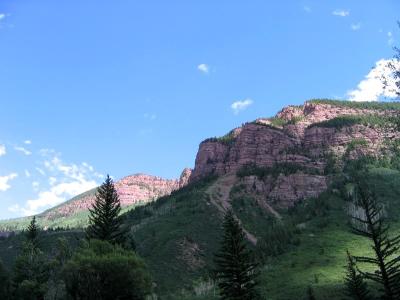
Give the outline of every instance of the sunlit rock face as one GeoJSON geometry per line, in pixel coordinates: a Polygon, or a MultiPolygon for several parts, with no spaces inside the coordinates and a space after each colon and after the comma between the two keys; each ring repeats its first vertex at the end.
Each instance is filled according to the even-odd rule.
{"type": "Polygon", "coordinates": [[[270,179],[264,178],[264,191],[268,197],[280,200],[288,205],[292,204],[299,199],[317,196],[327,188],[329,177],[324,171],[329,159],[334,155],[340,164],[343,155],[351,159],[357,158],[364,154],[379,155],[386,150],[387,140],[398,138],[400,134],[396,128],[373,126],[366,124],[352,124],[348,126],[324,126],[324,122],[343,116],[398,116],[398,110],[368,109],[361,109],[329,104],[307,102],[301,106],[290,106],[283,109],[273,118],[261,118],[237,128],[224,137],[207,139],[200,144],[195,163],[195,167],[188,182],[194,182],[209,175],[223,175],[236,172],[246,165],[252,164],[261,167],[272,167],[278,164],[286,163],[299,166],[300,171],[286,176],[282,174],[277,178],[270,179]],[[349,147],[355,140],[364,142],[358,147],[349,147]]]}
{"type": "MultiPolygon", "coordinates": [[[[179,189],[187,184],[192,170],[187,168],[183,171],[179,180],[172,179],[165,179],[160,177],[142,174],[137,174],[125,177],[115,182],[115,187],[119,196],[122,208],[133,204],[144,204],[155,200],[163,196],[169,195],[173,191],[179,189]]],[[[95,200],[96,189],[94,189],[78,196],[63,204],[44,213],[43,217],[50,219],[61,217],[66,217],[89,209],[95,200]]]]}

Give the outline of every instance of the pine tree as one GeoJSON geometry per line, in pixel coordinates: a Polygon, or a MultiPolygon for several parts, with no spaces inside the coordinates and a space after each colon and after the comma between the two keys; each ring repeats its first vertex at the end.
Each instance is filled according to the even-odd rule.
{"type": "Polygon", "coordinates": [[[361,274],[357,270],[355,260],[347,250],[347,263],[346,270],[345,285],[346,289],[345,292],[347,296],[351,299],[360,300],[366,300],[370,299],[369,291],[368,291],[366,283],[363,278],[361,274]]]}
{"type": "Polygon", "coordinates": [[[257,275],[256,266],[251,257],[251,253],[246,247],[244,233],[239,223],[234,217],[232,211],[228,211],[224,217],[223,228],[224,233],[220,250],[215,257],[215,262],[217,266],[216,271],[216,275],[220,291],[221,299],[226,300],[250,300],[257,299],[258,295],[255,289],[257,284],[257,275]]]}
{"type": "Polygon", "coordinates": [[[36,221],[36,217],[34,216],[31,221],[28,227],[27,228],[26,239],[27,237],[27,242],[32,244],[35,248],[38,247],[38,237],[40,229],[39,228],[36,221]]]}
{"type": "Polygon", "coordinates": [[[22,250],[15,260],[12,283],[15,299],[38,300],[43,300],[48,288],[47,284],[49,277],[50,263],[48,258],[40,249],[38,245],[38,236],[40,230],[36,223],[36,218],[33,217],[26,231],[26,240],[23,244],[22,250]]]}
{"type": "Polygon", "coordinates": [[[113,182],[109,175],[107,175],[105,182],[99,187],[96,195],[96,199],[91,209],[89,209],[90,213],[89,220],[89,225],[86,231],[87,237],[89,239],[97,239],[109,242],[113,244],[120,243],[124,243],[126,232],[123,228],[122,224],[122,220],[119,215],[121,210],[121,207],[119,198],[113,182]]]}
{"type": "Polygon", "coordinates": [[[374,272],[360,272],[365,278],[381,284],[383,287],[385,300],[396,300],[400,299],[400,257],[397,253],[400,248],[400,235],[389,237],[389,226],[384,221],[384,216],[382,207],[378,203],[375,196],[371,191],[366,183],[361,180],[357,180],[356,191],[355,195],[357,205],[363,209],[364,216],[352,216],[354,222],[353,229],[356,234],[366,237],[372,241],[372,247],[376,257],[354,256],[356,262],[369,264],[379,268],[374,272]]]}

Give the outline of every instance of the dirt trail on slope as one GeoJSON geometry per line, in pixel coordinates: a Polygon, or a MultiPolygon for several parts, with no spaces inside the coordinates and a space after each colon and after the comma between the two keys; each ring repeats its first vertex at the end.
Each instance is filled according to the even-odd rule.
{"type": "MultiPolygon", "coordinates": [[[[210,196],[210,200],[213,205],[216,206],[219,211],[223,214],[229,209],[232,208],[229,199],[230,192],[232,187],[236,181],[236,175],[226,175],[228,176],[221,177],[209,188],[207,189],[206,193],[210,196]]],[[[254,245],[258,244],[257,243],[257,238],[252,234],[245,229],[242,227],[247,239],[254,245]]],[[[235,216],[235,217],[240,223],[240,220],[235,216]]]]}
{"type": "Polygon", "coordinates": [[[256,200],[258,205],[262,208],[267,212],[269,212],[275,216],[279,221],[280,219],[281,221],[282,217],[274,208],[264,201],[260,199],[257,198],[256,200]]]}

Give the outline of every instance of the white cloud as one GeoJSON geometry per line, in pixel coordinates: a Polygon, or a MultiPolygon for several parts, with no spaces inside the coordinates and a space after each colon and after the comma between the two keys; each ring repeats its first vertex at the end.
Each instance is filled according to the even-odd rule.
{"type": "Polygon", "coordinates": [[[4,176],[0,176],[0,191],[4,191],[8,190],[11,186],[9,185],[9,181],[16,178],[19,175],[16,173],[11,173],[11,174],[4,176]]]}
{"type": "Polygon", "coordinates": [[[303,10],[308,13],[311,13],[312,9],[308,6],[303,6],[303,10]]]}
{"type": "Polygon", "coordinates": [[[52,186],[57,182],[57,178],[53,177],[50,177],[49,180],[49,184],[52,186]]]}
{"type": "Polygon", "coordinates": [[[206,74],[209,73],[210,70],[208,65],[203,63],[201,65],[200,63],[197,67],[198,70],[206,74]]]}
{"type": "Polygon", "coordinates": [[[25,144],[29,145],[33,143],[32,142],[31,140],[25,140],[24,143],[25,144]]]}
{"type": "Polygon", "coordinates": [[[20,152],[27,156],[31,155],[32,153],[32,152],[28,150],[23,147],[15,146],[14,149],[15,150],[20,152]]]}
{"type": "Polygon", "coordinates": [[[244,110],[248,108],[249,106],[253,104],[253,100],[248,98],[247,99],[236,101],[235,102],[231,104],[231,109],[233,110],[234,114],[238,114],[239,112],[244,110]]]}
{"type": "Polygon", "coordinates": [[[387,60],[381,58],[365,77],[358,85],[356,89],[349,91],[347,94],[350,100],[355,101],[378,101],[380,97],[384,97],[395,98],[396,94],[394,91],[396,87],[394,79],[390,76],[393,72],[387,64],[391,63],[397,68],[395,69],[400,69],[400,61],[392,59],[387,60]],[[382,82],[382,78],[386,77],[388,86],[385,89],[382,82]]]}
{"type": "Polygon", "coordinates": [[[0,21],[4,19],[5,19],[6,15],[4,13],[0,13],[0,21]]]}
{"type": "Polygon", "coordinates": [[[14,205],[9,207],[9,210],[13,212],[22,214],[26,216],[36,214],[44,210],[59,204],[75,196],[91,189],[99,185],[96,180],[100,175],[99,173],[95,172],[94,168],[85,162],[78,164],[70,164],[63,162],[55,151],[45,150],[47,151],[41,151],[41,155],[46,159],[42,163],[44,169],[38,167],[36,170],[44,176],[49,173],[48,184],[44,183],[44,185],[37,182],[32,182],[33,188],[38,191],[37,196],[30,199],[23,206],[19,205],[14,205]],[[47,185],[47,188],[42,186],[47,185]]]}
{"type": "Polygon", "coordinates": [[[354,23],[356,24],[351,24],[351,28],[353,31],[357,31],[361,29],[361,23],[354,23]]]}
{"type": "Polygon", "coordinates": [[[0,156],[2,156],[6,154],[6,149],[5,145],[1,145],[0,143],[0,156]]]}
{"type": "Polygon", "coordinates": [[[31,173],[27,170],[24,171],[26,177],[29,178],[31,177],[31,173]]]}
{"type": "Polygon", "coordinates": [[[344,17],[349,16],[350,12],[349,10],[339,9],[337,9],[333,11],[332,14],[336,16],[344,17]]]}

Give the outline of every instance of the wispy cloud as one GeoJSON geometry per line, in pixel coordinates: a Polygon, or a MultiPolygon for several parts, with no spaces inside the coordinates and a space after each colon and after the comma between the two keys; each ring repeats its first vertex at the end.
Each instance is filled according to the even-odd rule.
{"type": "Polygon", "coordinates": [[[9,181],[16,178],[19,175],[16,173],[11,173],[11,174],[4,176],[0,176],[0,191],[4,191],[8,190],[11,186],[10,187],[9,181]]]}
{"type": "Polygon", "coordinates": [[[25,139],[24,144],[28,145],[32,144],[32,141],[30,140],[26,140],[25,139]]]}
{"type": "Polygon", "coordinates": [[[201,72],[206,74],[209,73],[210,69],[208,65],[204,63],[200,64],[197,67],[197,69],[201,72]]]}
{"type": "Polygon", "coordinates": [[[44,170],[38,167],[35,168],[37,172],[38,172],[43,176],[47,175],[46,174],[44,170]]]}
{"type": "Polygon", "coordinates": [[[303,10],[308,13],[311,13],[312,11],[311,7],[305,5],[304,7],[303,5],[303,10]]]}
{"type": "Polygon", "coordinates": [[[94,168],[85,162],[78,164],[64,162],[60,157],[60,154],[52,150],[44,149],[39,152],[43,158],[40,169],[38,166],[36,170],[44,176],[48,176],[46,182],[42,182],[36,181],[32,182],[32,186],[37,195],[28,200],[24,205],[15,204],[7,208],[12,212],[21,214],[25,216],[37,214],[39,212],[61,203],[75,196],[93,188],[99,185],[96,179],[103,175],[95,171],[94,168]]]}
{"type": "Polygon", "coordinates": [[[28,156],[32,154],[32,152],[23,147],[17,146],[15,146],[14,149],[15,150],[19,152],[23,153],[23,154],[28,156]]]}
{"type": "Polygon", "coordinates": [[[231,104],[231,109],[233,110],[234,114],[237,114],[242,111],[246,109],[251,105],[253,104],[253,100],[249,98],[246,99],[237,101],[236,101],[231,104]]]}
{"type": "Polygon", "coordinates": [[[332,12],[332,13],[334,16],[345,17],[349,16],[350,15],[350,11],[348,10],[341,9],[337,9],[332,12]]]}
{"type": "Polygon", "coordinates": [[[5,145],[0,144],[0,156],[2,156],[6,155],[6,149],[5,145]]]}
{"type": "Polygon", "coordinates": [[[365,77],[358,85],[356,89],[349,91],[347,94],[350,100],[355,101],[378,101],[382,97],[395,98],[396,94],[394,91],[396,88],[395,82],[391,75],[392,75],[393,71],[389,66],[389,63],[391,63],[398,69],[400,69],[400,61],[393,59],[386,60],[381,58],[365,77]],[[382,81],[383,77],[387,79],[387,87],[385,88],[382,81]]]}
{"type": "Polygon", "coordinates": [[[2,13],[0,13],[0,21],[6,18],[6,14],[2,13]]]}
{"type": "Polygon", "coordinates": [[[361,29],[361,23],[353,23],[355,24],[351,24],[351,28],[353,31],[357,31],[361,29]]]}

